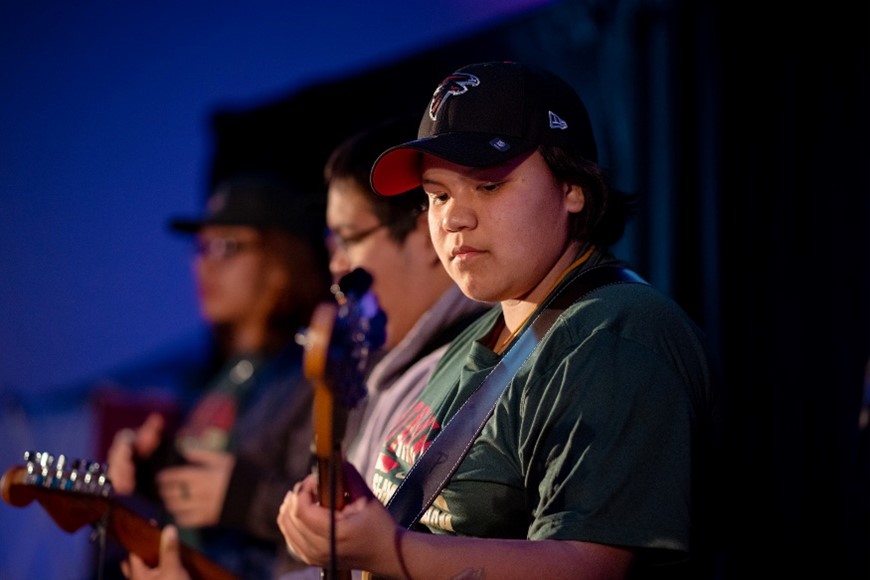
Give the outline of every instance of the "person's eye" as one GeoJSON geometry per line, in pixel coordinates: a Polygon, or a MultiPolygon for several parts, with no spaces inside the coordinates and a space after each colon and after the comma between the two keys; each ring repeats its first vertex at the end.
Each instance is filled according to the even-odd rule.
{"type": "Polygon", "coordinates": [[[426,192],[429,199],[429,206],[437,205],[445,203],[449,198],[448,194],[444,193],[426,192]]]}
{"type": "Polygon", "coordinates": [[[194,248],[196,254],[201,257],[210,259],[225,260],[235,256],[244,250],[254,249],[258,244],[255,242],[241,242],[233,238],[210,238],[196,240],[194,248]]]}
{"type": "Polygon", "coordinates": [[[480,185],[479,189],[490,193],[495,192],[499,190],[503,184],[503,182],[488,182],[480,185]]]}

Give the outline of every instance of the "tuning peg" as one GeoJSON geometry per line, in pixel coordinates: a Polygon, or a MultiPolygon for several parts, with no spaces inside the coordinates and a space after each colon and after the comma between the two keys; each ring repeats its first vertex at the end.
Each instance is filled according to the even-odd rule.
{"type": "Polygon", "coordinates": [[[83,472],[83,461],[79,459],[74,459],[71,464],[69,476],[66,486],[66,490],[77,491],[81,488],[81,482],[80,478],[83,472]]]}
{"type": "Polygon", "coordinates": [[[46,474],[46,478],[43,485],[50,488],[57,488],[61,487],[64,477],[63,469],[64,469],[66,458],[62,453],[55,458],[53,457],[46,474]]]}
{"type": "Polygon", "coordinates": [[[33,472],[33,482],[37,485],[46,485],[46,480],[50,478],[50,468],[54,461],[54,456],[46,452],[37,452],[34,458],[35,460],[33,472]]]}

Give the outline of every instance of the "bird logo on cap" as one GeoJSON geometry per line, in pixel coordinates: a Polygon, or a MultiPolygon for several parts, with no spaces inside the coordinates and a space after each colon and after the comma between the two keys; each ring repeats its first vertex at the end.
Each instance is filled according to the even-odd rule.
{"type": "Polygon", "coordinates": [[[444,79],[436,89],[430,102],[429,111],[429,115],[432,121],[436,120],[438,114],[450,96],[458,95],[467,92],[470,87],[474,87],[480,84],[479,78],[471,74],[465,73],[454,73],[444,79]]]}

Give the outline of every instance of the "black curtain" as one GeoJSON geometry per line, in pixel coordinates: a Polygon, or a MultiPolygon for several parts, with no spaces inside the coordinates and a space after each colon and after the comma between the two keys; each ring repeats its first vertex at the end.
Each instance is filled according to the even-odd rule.
{"type": "Polygon", "coordinates": [[[867,3],[834,1],[799,9],[761,10],[747,2],[727,3],[719,24],[724,67],[720,81],[723,104],[720,211],[723,254],[721,274],[724,349],[731,388],[735,504],[743,515],[734,544],[733,570],[745,570],[753,560],[766,563],[764,570],[836,578],[868,578],[870,482],[858,478],[867,458],[859,456],[858,416],[865,365],[870,354],[870,239],[870,111],[870,11],[867,3]]]}

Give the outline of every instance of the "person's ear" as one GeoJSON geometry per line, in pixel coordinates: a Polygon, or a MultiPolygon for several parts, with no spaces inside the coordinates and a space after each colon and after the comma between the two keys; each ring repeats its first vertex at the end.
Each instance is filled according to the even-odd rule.
{"type": "Polygon", "coordinates": [[[423,247],[423,252],[431,266],[442,267],[441,263],[433,244],[429,230],[427,213],[424,211],[417,215],[415,229],[411,235],[419,239],[423,247]]]}
{"type": "Polygon", "coordinates": [[[585,207],[585,194],[582,187],[580,185],[568,183],[566,182],[564,185],[566,209],[571,213],[579,213],[585,207]]]}

